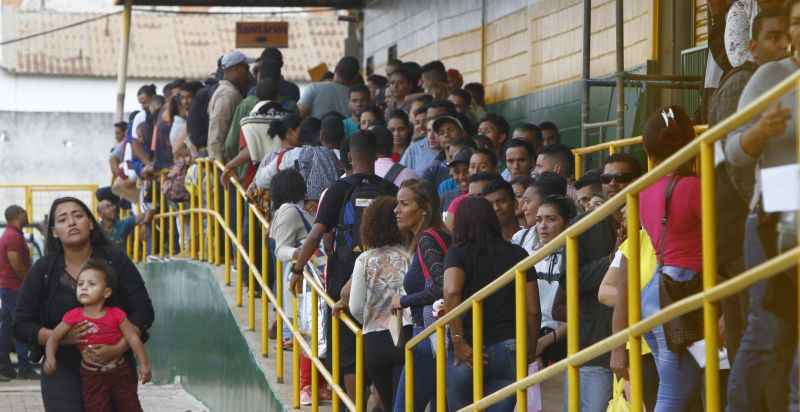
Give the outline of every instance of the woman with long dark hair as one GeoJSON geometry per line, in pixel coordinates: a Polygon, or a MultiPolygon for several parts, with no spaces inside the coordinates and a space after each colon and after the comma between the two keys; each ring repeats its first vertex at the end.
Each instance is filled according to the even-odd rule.
{"type": "MultiPolygon", "coordinates": [[[[403,234],[411,239],[409,250],[413,255],[410,266],[404,277],[405,296],[395,295],[391,306],[397,311],[410,308],[413,321],[413,335],[417,334],[434,321],[433,310],[434,303],[441,300],[444,280],[444,259],[451,241],[450,236],[442,221],[437,191],[429,181],[410,179],[402,183],[397,197],[398,203],[394,210],[398,228],[403,234]]],[[[414,349],[414,411],[421,411],[434,400],[435,371],[433,347],[430,340],[425,340],[414,349]]],[[[402,373],[395,397],[394,412],[405,412],[405,387],[402,373]]]]}
{"type": "MultiPolygon", "coordinates": [[[[153,307],[141,275],[130,259],[111,245],[89,209],[80,199],[64,197],[54,201],[49,212],[44,256],[35,263],[22,286],[16,312],[15,331],[16,338],[31,345],[44,345],[55,327],[67,311],[80,306],[76,296],[77,277],[83,267],[90,258],[101,260],[110,265],[118,274],[118,289],[111,298],[108,304],[122,308],[144,341],[154,318],[153,307]]],[[[81,378],[79,373],[82,356],[96,364],[105,364],[124,355],[133,365],[133,357],[124,338],[114,345],[97,345],[79,352],[77,345],[83,336],[92,333],[92,325],[82,322],[73,327],[64,339],[56,355],[59,367],[53,376],[42,376],[41,388],[45,409],[49,411],[83,412],[81,378]]]]}
{"type": "MultiPolygon", "coordinates": [[[[492,282],[528,256],[524,249],[505,240],[497,217],[490,203],[482,198],[471,197],[463,200],[456,212],[453,235],[454,244],[448,251],[445,261],[444,297],[446,310],[450,311],[464,300],[492,282]]],[[[484,393],[491,393],[516,381],[514,365],[516,357],[515,300],[514,284],[510,283],[483,300],[484,314],[483,325],[483,351],[485,358],[484,393]]],[[[472,367],[472,339],[473,329],[471,311],[450,322],[451,349],[449,350],[447,400],[450,410],[458,410],[471,403],[473,398],[472,367]]],[[[529,276],[526,285],[526,319],[528,339],[528,362],[535,358],[540,322],[539,295],[535,276],[529,276]]],[[[515,404],[515,396],[510,396],[487,410],[494,412],[513,411],[515,404]]]]}

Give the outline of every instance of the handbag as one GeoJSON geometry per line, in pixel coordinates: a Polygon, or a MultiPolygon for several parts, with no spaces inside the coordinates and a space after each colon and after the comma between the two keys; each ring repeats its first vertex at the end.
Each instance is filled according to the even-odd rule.
{"type": "Polygon", "coordinates": [[[629,400],[625,399],[624,390],[624,385],[623,380],[613,377],[613,385],[612,398],[609,402],[606,412],[630,412],[630,405],[629,400]]]}
{"type": "MultiPolygon", "coordinates": [[[[660,304],[662,308],[702,291],[702,276],[698,275],[687,281],[678,281],[663,272],[663,259],[671,197],[680,176],[674,175],[670,181],[665,191],[664,215],[661,221],[661,234],[658,244],[657,257],[660,274],[659,293],[660,304]]],[[[679,352],[685,349],[691,344],[703,338],[703,316],[699,309],[667,321],[663,326],[667,348],[673,352],[679,352]]]]}

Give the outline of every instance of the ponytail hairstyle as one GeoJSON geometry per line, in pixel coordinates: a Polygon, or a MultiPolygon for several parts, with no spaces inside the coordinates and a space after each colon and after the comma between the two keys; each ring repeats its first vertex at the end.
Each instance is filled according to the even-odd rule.
{"type": "Polygon", "coordinates": [[[645,150],[650,158],[657,162],[663,161],[685,146],[695,138],[695,132],[691,121],[686,113],[680,106],[672,105],[661,109],[649,117],[644,127],[643,140],[645,150]]]}
{"type": "Polygon", "coordinates": [[[157,91],[156,87],[154,84],[151,84],[147,85],[141,86],[137,93],[137,97],[138,96],[143,94],[149,97],[156,95],[157,91]]]}
{"type": "Polygon", "coordinates": [[[291,113],[281,119],[273,120],[270,124],[268,131],[268,135],[272,137],[277,137],[282,140],[285,140],[288,130],[298,128],[300,124],[300,119],[295,113],[291,113]]]}

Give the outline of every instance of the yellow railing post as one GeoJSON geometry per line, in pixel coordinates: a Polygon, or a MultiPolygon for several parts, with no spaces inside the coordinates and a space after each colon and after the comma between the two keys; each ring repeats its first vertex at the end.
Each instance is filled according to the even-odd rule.
{"type": "MultiPolygon", "coordinates": [[[[436,330],[437,338],[436,349],[435,353],[441,355],[435,356],[436,368],[436,412],[444,412],[447,410],[446,399],[446,364],[447,360],[445,343],[446,335],[444,326],[438,326],[436,330]]],[[[413,392],[413,384],[412,386],[412,394],[413,392]]],[[[413,401],[411,405],[413,406],[413,401]]]]}
{"type": "MultiPolygon", "coordinates": [[[[160,209],[160,205],[158,205],[158,194],[160,191],[158,184],[157,177],[150,181],[151,187],[151,208],[155,210],[160,210],[155,208],[158,206],[160,209]]],[[[153,256],[157,256],[158,252],[157,253],[156,234],[156,218],[150,224],[150,245],[149,243],[150,254],[153,256]]],[[[162,230],[159,226],[159,232],[162,230]]],[[[158,221],[160,224],[160,219],[158,221]]]]}
{"type": "MultiPolygon", "coordinates": [[[[314,359],[318,358],[319,337],[318,320],[318,310],[315,309],[318,307],[318,296],[316,290],[312,288],[311,295],[311,338],[311,358],[314,359]]],[[[319,408],[319,388],[318,375],[316,366],[312,362],[311,369],[312,408],[311,408],[312,412],[318,412],[319,408]]],[[[299,314],[295,314],[295,319],[299,317],[299,314]]]]}
{"type": "Polygon", "coordinates": [[[354,332],[356,340],[356,369],[355,374],[356,386],[355,390],[356,394],[356,411],[364,411],[366,400],[364,390],[364,352],[363,331],[359,330],[354,332]]]}
{"type": "MultiPolygon", "coordinates": [[[[221,262],[220,250],[221,230],[218,220],[214,219],[214,232],[213,230],[214,237],[213,248],[214,264],[218,266],[221,262]]],[[[219,193],[221,184],[219,180],[218,169],[215,164],[212,163],[213,177],[213,210],[220,212],[219,207],[219,193]]]]}
{"type": "MultiPolygon", "coordinates": [[[[198,244],[197,259],[201,261],[205,260],[205,254],[206,252],[204,231],[206,226],[204,224],[204,214],[198,211],[197,214],[197,221],[198,223],[197,230],[194,234],[198,239],[198,244]]],[[[197,171],[198,181],[196,197],[196,208],[203,208],[203,189],[204,183],[203,179],[205,175],[204,170],[204,160],[200,159],[197,164],[197,171]]]]}
{"type": "MultiPolygon", "coordinates": [[[[640,304],[641,277],[640,272],[640,233],[639,210],[639,199],[638,194],[630,194],[626,196],[627,202],[626,212],[627,222],[627,239],[628,245],[627,268],[628,318],[629,325],[639,321],[641,317],[640,304]]],[[[643,403],[643,392],[641,350],[641,336],[629,337],[629,374],[631,385],[631,406],[633,412],[641,412],[643,403]]]]}
{"type": "MultiPolygon", "coordinates": [[[[133,261],[138,263],[140,260],[140,241],[142,233],[141,229],[141,225],[136,225],[134,228],[133,245],[132,243],[133,252],[132,256],[133,261]]],[[[141,208],[139,204],[134,204],[131,208],[135,207],[137,212],[137,216],[142,213],[141,208]]]]}
{"type": "Polygon", "coordinates": [[[163,257],[165,256],[165,248],[166,226],[166,217],[164,216],[167,210],[166,205],[166,197],[162,190],[164,181],[166,176],[165,174],[159,174],[159,185],[158,189],[159,203],[159,233],[158,256],[163,257]]]}
{"type": "MultiPolygon", "coordinates": [[[[567,350],[568,356],[579,352],[579,323],[578,269],[578,240],[574,237],[568,237],[566,241],[567,273],[567,289],[566,293],[567,303],[567,350]]],[[[575,365],[569,365],[567,370],[568,384],[568,408],[569,412],[579,412],[580,408],[580,390],[579,367],[575,365]]]]}
{"type": "Polygon", "coordinates": [[[617,153],[618,148],[616,146],[612,145],[608,148],[608,151],[609,155],[613,155],[617,153]]]}
{"type": "MultiPolygon", "coordinates": [[[[301,390],[300,383],[300,346],[297,337],[293,336],[292,339],[292,365],[293,401],[295,409],[300,408],[300,394],[301,390]]],[[[291,324],[294,331],[298,330],[299,300],[296,295],[292,294],[292,319],[291,324]]],[[[282,341],[275,342],[282,347],[282,341]]],[[[313,294],[315,291],[311,290],[313,294]]]]}
{"type": "MultiPolygon", "coordinates": [[[[262,290],[261,299],[262,306],[261,321],[261,352],[263,357],[268,357],[269,345],[268,333],[269,325],[269,315],[267,295],[266,291],[262,290]]],[[[268,264],[268,248],[263,248],[262,253],[261,271],[263,283],[268,285],[268,273],[269,269],[268,264]]],[[[229,260],[226,255],[226,263],[225,261],[226,268],[229,264],[229,260]]]]}
{"type": "MultiPolygon", "coordinates": [[[[280,316],[276,316],[276,374],[278,382],[282,383],[284,378],[283,337],[283,318],[280,316]]],[[[283,307],[283,264],[280,259],[276,259],[276,301],[275,306],[282,309],[283,307]]],[[[293,308],[297,307],[296,298],[293,302],[293,308]]],[[[298,403],[299,405],[299,392],[298,395],[298,403]]]]}
{"type": "MultiPolygon", "coordinates": [[[[210,210],[215,210],[216,206],[212,201],[212,193],[211,189],[213,176],[211,170],[211,160],[206,160],[204,164],[206,177],[206,208],[210,210]]],[[[213,238],[214,220],[209,216],[207,219],[206,233],[205,234],[207,237],[206,241],[207,251],[206,259],[209,263],[214,264],[213,238]]]]}
{"type": "MultiPolygon", "coordinates": [[[[237,252],[236,271],[237,275],[236,284],[236,305],[240,307],[242,306],[242,291],[245,274],[243,272],[243,260],[242,251],[237,248],[237,252]]],[[[237,241],[240,245],[243,244],[243,200],[238,192],[236,192],[236,233],[237,241]]]]}
{"type": "MultiPolygon", "coordinates": [[[[483,301],[475,300],[472,305],[472,344],[473,356],[472,363],[473,375],[472,379],[473,387],[473,400],[476,402],[483,398],[483,383],[484,377],[483,352],[483,301]]],[[[437,357],[442,355],[437,353],[437,357]]]]}
{"type": "MultiPolygon", "coordinates": [[[[702,229],[703,289],[707,290],[715,286],[717,273],[716,250],[715,179],[714,156],[714,142],[706,142],[701,145],[701,169],[702,229]]],[[[707,300],[703,303],[704,323],[704,335],[706,346],[705,384],[706,390],[706,411],[715,412],[720,410],[719,377],[719,365],[718,352],[719,344],[717,323],[718,319],[718,310],[715,302],[707,300]]]]}
{"type": "Polygon", "coordinates": [[[178,218],[179,226],[179,234],[180,232],[179,241],[179,254],[182,256],[186,256],[188,234],[186,228],[186,220],[184,212],[184,203],[180,202],[178,205],[178,209],[180,213],[178,218]]]}
{"type": "MultiPolygon", "coordinates": [[[[339,316],[330,316],[331,322],[332,333],[331,331],[332,342],[328,342],[330,345],[329,353],[332,360],[332,381],[334,386],[339,386],[341,374],[340,367],[340,355],[339,351],[340,337],[340,321],[339,316]]],[[[332,391],[332,412],[340,412],[341,404],[339,401],[339,396],[336,391],[332,391]]]]}
{"type": "MultiPolygon", "coordinates": [[[[517,270],[515,280],[515,304],[516,314],[515,318],[516,328],[516,376],[517,380],[524,379],[527,375],[528,366],[527,357],[527,349],[528,345],[527,338],[527,317],[526,294],[526,286],[527,282],[526,273],[521,270],[517,270]]],[[[517,392],[517,399],[516,406],[518,412],[527,412],[527,394],[526,390],[521,390],[517,392]]]]}
{"type": "MultiPolygon", "coordinates": [[[[405,412],[414,412],[414,395],[413,391],[414,385],[414,373],[413,348],[406,346],[404,348],[404,392],[405,412]]],[[[438,364],[437,366],[437,376],[436,397],[439,393],[438,378],[438,364]]]]}
{"type": "MultiPolygon", "coordinates": [[[[189,230],[187,238],[189,249],[189,255],[192,260],[197,259],[197,242],[198,240],[196,235],[197,231],[196,229],[197,225],[197,217],[195,211],[190,211],[189,216],[189,230]]],[[[195,209],[196,205],[196,198],[195,194],[198,189],[195,185],[192,189],[189,194],[189,209],[191,210],[195,209]]]]}
{"type": "MultiPolygon", "coordinates": [[[[168,245],[168,250],[167,254],[171,257],[174,255],[175,241],[175,217],[171,215],[168,219],[169,219],[168,224],[169,229],[168,234],[169,238],[168,245]]],[[[169,210],[170,214],[174,212],[174,206],[170,205],[169,210]]]]}
{"type": "Polygon", "coordinates": [[[576,153],[574,156],[575,165],[574,163],[575,170],[574,172],[575,176],[575,180],[579,180],[582,177],[584,165],[583,164],[583,156],[580,154],[576,153]]]}
{"type": "MultiPolygon", "coordinates": [[[[25,186],[24,203],[25,210],[28,218],[29,223],[34,221],[33,200],[33,192],[31,186],[25,186]]],[[[93,213],[97,213],[96,207],[92,209],[93,213]]]]}
{"type": "MultiPolygon", "coordinates": [[[[226,285],[230,287],[231,281],[231,258],[230,241],[233,239],[228,239],[226,235],[224,242],[224,246],[223,244],[225,264],[224,271],[224,280],[226,285]]],[[[224,192],[224,221],[225,225],[229,228],[231,227],[230,210],[230,191],[226,189],[224,192]]]]}
{"type": "Polygon", "coordinates": [[[253,228],[255,221],[254,215],[252,207],[248,207],[248,220],[249,224],[248,237],[248,254],[250,263],[248,267],[248,330],[255,330],[255,287],[254,272],[256,268],[255,265],[255,232],[253,228]]]}

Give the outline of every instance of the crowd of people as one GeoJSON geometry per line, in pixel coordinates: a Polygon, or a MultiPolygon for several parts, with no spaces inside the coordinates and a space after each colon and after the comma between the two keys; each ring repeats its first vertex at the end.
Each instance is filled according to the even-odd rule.
{"type": "MultiPolygon", "coordinates": [[[[345,311],[364,328],[365,391],[373,394],[378,410],[405,411],[403,343],[546,244],[644,174],[643,159],[625,152],[608,156],[599,167],[574,180],[574,157],[553,122],[514,124],[485,106],[483,84],[464,82],[460,72],[439,62],[388,61],[385,75],[361,76],[359,60],[343,57],[329,79],[301,88],[283,78],[281,51],[268,47],[256,61],[235,50],[218,59],[216,73],[204,81],[174,80],[159,93],[153,85],[142,86],[137,96],[142,108],[115,125],[117,142],[109,158],[114,184],[98,191],[100,221],[77,198],[54,202],[49,217],[45,257],[32,265],[19,246],[20,229],[27,223],[20,207],[6,210],[7,229],[0,241],[1,339],[11,341],[10,319],[14,318],[17,343],[47,347],[42,389],[46,407],[67,398],[75,405],[97,401],[102,384],[135,380],[133,353],[143,382],[149,379],[149,363],[142,345],[154,314],[140,275],[121,249],[137,223],[146,230],[156,208],[151,191],[160,190],[171,205],[187,204],[190,194],[208,184],[234,191],[233,179],[247,190],[247,202],[270,220],[268,231],[244,214],[243,238],[255,233],[255,263],[268,249],[270,258],[282,261],[284,272],[269,275],[269,286],[307,299],[303,276],[308,264],[320,265],[325,291],[337,304],[323,313],[324,342],[331,342],[331,315],[345,311]],[[219,182],[199,179],[194,160],[204,158],[224,164],[219,182]],[[103,316],[113,340],[81,340],[91,332],[85,322],[103,316]],[[143,212],[122,221],[118,209],[137,203],[143,212]],[[105,365],[116,374],[104,381],[105,365]]],[[[692,162],[665,176],[639,194],[641,296],[627,296],[627,258],[630,254],[624,207],[579,236],[579,347],[585,348],[627,327],[627,300],[641,298],[643,318],[703,288],[700,183],[692,162]]],[[[718,272],[724,280],[793,247],[797,225],[794,212],[767,210],[763,204],[770,186],[761,170],[795,162],[797,97],[790,94],[718,143],[717,169],[718,272]]],[[[720,323],[731,371],[722,371],[724,396],[729,412],[797,409],[796,379],[789,378],[796,361],[796,277],[778,275],[722,302],[720,323]]],[[[748,38],[724,44],[730,60],[708,105],[710,125],[721,122],[800,68],[800,2],[736,0],[728,13],[731,31],[748,38]]],[[[485,394],[515,381],[515,287],[510,284],[483,300],[483,328],[476,329],[470,312],[448,324],[447,353],[438,353],[434,341],[427,339],[414,348],[414,411],[435,407],[435,358],[447,358],[447,410],[457,410],[472,402],[473,333],[482,330],[485,394]]],[[[702,337],[702,315],[692,311],[644,334],[644,402],[647,411],[689,411],[703,408],[702,368],[688,350],[702,337]]],[[[566,253],[562,246],[529,269],[525,288],[528,361],[535,371],[566,357],[566,253]]],[[[642,128],[646,157],[656,166],[696,138],[692,121],[680,106],[668,105],[651,114],[642,128]]],[[[628,378],[626,346],[579,366],[581,411],[606,411],[615,377],[628,378]]],[[[339,367],[348,394],[356,393],[356,339],[348,328],[340,328],[339,367]]],[[[301,364],[301,404],[311,403],[311,361],[304,355],[301,364]]],[[[0,376],[14,377],[5,346],[0,358],[0,376]]],[[[488,410],[512,411],[516,398],[509,397],[488,410]]],[[[19,356],[19,375],[30,376],[27,356],[19,356]]],[[[303,304],[300,324],[308,324],[310,304],[303,304]]],[[[285,325],[283,347],[291,349],[291,330],[285,325]]],[[[330,366],[334,358],[328,345],[320,352],[330,366]]],[[[323,384],[321,400],[331,399],[331,389],[323,384]]],[[[560,407],[538,404],[528,410],[560,407]]]]}

